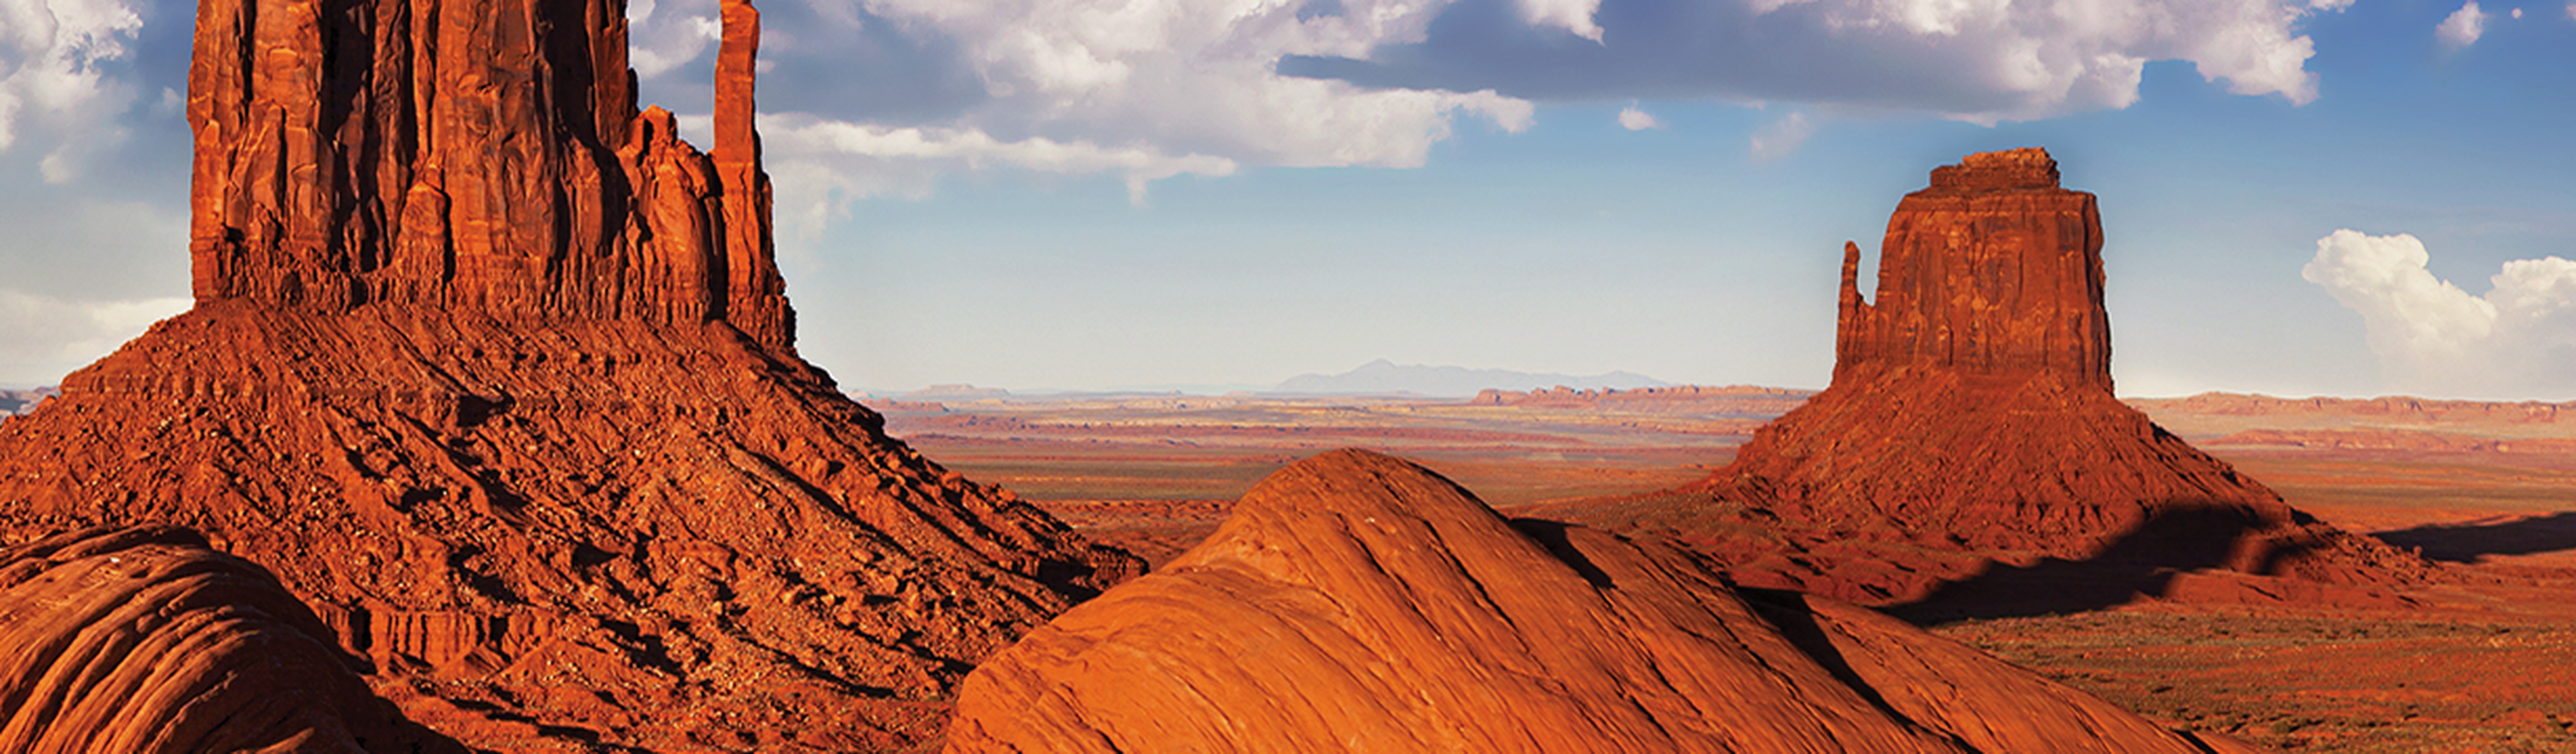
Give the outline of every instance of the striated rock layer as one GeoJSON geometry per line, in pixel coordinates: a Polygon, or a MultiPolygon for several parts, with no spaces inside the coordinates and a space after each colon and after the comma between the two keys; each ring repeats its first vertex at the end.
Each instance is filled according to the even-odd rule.
{"type": "Polygon", "coordinates": [[[669,112],[638,109],[620,0],[357,0],[353,2],[206,0],[199,5],[187,116],[195,135],[191,239],[197,301],[241,299],[326,313],[371,303],[418,304],[514,319],[609,318],[664,323],[727,322],[767,347],[792,348],[793,320],[771,252],[770,193],[752,124],[757,12],[746,0],[726,0],[716,85],[715,151],[709,156],[678,140],[669,112]]]}
{"type": "Polygon", "coordinates": [[[951,752],[1342,751],[2198,752],[2242,746],[2168,731],[2099,700],[1871,611],[1831,600],[1774,592],[1739,592],[1675,551],[1577,527],[1504,519],[1450,481],[1404,461],[1361,451],[1335,451],[1281,469],[1244,497],[1219,532],[1158,572],[1125,584],[1065,614],[983,665],[966,681],[947,743],[951,752]]]}
{"type": "Polygon", "coordinates": [[[90,528],[0,550],[0,750],[25,753],[101,751],[130,752],[465,752],[464,748],[404,720],[392,705],[374,696],[332,643],[329,628],[257,565],[212,550],[193,532],[165,527],[90,528]]]}
{"type": "Polygon", "coordinates": [[[863,750],[912,746],[938,734],[947,697],[971,665],[1079,599],[1141,569],[1135,558],[1090,544],[1014,495],[943,470],[882,433],[882,421],[793,353],[792,318],[770,255],[768,192],[751,123],[756,10],[726,0],[712,157],[677,140],[668,112],[634,110],[621,3],[518,0],[208,1],[201,6],[189,114],[197,135],[195,262],[198,305],[66,380],[61,397],[0,427],[0,541],[27,541],[90,524],[172,523],[202,531],[218,548],[262,564],[325,619],[336,642],[372,663],[371,682],[419,720],[479,746],[863,750]]]}
{"type": "MultiPolygon", "coordinates": [[[[2276,493],[2156,426],[2113,396],[2096,197],[2058,187],[2056,163],[2041,149],[1979,154],[1934,171],[1931,187],[1906,196],[1889,221],[1874,302],[1858,293],[1858,247],[1846,245],[1835,373],[1830,388],[1758,432],[1733,463],[1636,522],[1721,557],[1745,583],[1782,586],[1875,603],[1922,601],[1945,583],[1981,579],[1989,596],[2038,601],[2039,609],[2073,608],[2157,590],[2176,571],[2215,567],[2253,574],[2288,574],[2329,584],[2380,583],[2421,571],[2422,562],[2323,524],[2285,505],[2276,493]]],[[[1979,585],[1953,585],[1950,598],[1979,585]]]]}

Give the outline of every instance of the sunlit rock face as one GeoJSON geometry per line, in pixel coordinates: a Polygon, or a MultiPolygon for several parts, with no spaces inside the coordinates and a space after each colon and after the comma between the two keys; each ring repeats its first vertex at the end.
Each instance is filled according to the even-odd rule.
{"type": "Polygon", "coordinates": [[[341,3],[210,0],[201,4],[187,113],[195,135],[191,243],[197,301],[244,300],[330,312],[378,302],[472,311],[508,319],[614,318],[660,323],[726,322],[766,347],[791,348],[794,323],[772,255],[769,188],[752,123],[758,12],[747,2],[727,2],[716,85],[715,151],[705,155],[677,138],[671,114],[656,108],[638,113],[621,1],[469,0],[341,3]]]}
{"type": "Polygon", "coordinates": [[[332,626],[329,639],[374,665],[371,682],[421,720],[479,746],[511,750],[562,743],[692,749],[891,749],[936,738],[948,698],[971,665],[1078,600],[1140,569],[1133,557],[1092,545],[1014,495],[944,470],[882,433],[882,422],[794,353],[792,318],[770,253],[769,195],[751,122],[758,12],[741,0],[724,2],[712,155],[680,142],[667,111],[636,108],[622,3],[519,0],[211,0],[201,5],[188,113],[197,141],[192,246],[197,305],[65,380],[61,397],[0,427],[0,541],[29,541],[90,524],[176,524],[203,532],[217,548],[260,563],[332,626]]]}

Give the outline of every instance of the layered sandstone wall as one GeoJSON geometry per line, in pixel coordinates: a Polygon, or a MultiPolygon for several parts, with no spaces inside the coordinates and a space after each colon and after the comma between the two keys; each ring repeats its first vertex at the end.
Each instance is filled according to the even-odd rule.
{"type": "Polygon", "coordinates": [[[1875,299],[1863,300],[1858,287],[1859,248],[1847,243],[1838,326],[1836,381],[1868,368],[1928,366],[1979,374],[2007,374],[2049,370],[2110,390],[2110,329],[2103,301],[2102,234],[2095,196],[2059,188],[2057,164],[2043,149],[2029,148],[1968,156],[1961,164],[1935,169],[1930,187],[1906,196],[1892,214],[1882,247],[1875,299]]]}
{"type": "Polygon", "coordinates": [[[792,348],[793,323],[770,247],[767,183],[751,128],[757,11],[741,0],[728,0],[717,75],[717,147],[712,158],[677,140],[668,112],[638,111],[622,2],[614,0],[360,0],[356,2],[209,0],[200,5],[187,116],[196,137],[191,242],[197,301],[238,299],[327,311],[378,302],[472,308],[499,317],[624,318],[666,323],[729,322],[768,347],[792,348]]]}

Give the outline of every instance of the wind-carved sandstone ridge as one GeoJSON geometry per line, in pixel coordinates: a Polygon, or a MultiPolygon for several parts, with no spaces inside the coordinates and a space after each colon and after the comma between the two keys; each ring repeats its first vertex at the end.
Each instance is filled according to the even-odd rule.
{"type": "Polygon", "coordinates": [[[1132,556],[1092,545],[1015,495],[944,470],[883,433],[881,421],[794,353],[792,320],[770,252],[768,191],[750,118],[758,12],[741,0],[724,2],[712,157],[678,141],[669,112],[635,109],[622,3],[525,0],[209,0],[201,5],[188,116],[197,136],[192,252],[198,305],[73,375],[42,410],[0,424],[0,541],[22,542],[97,523],[182,525],[271,571],[324,619],[338,644],[373,664],[369,682],[419,721],[478,746],[515,751],[552,745],[753,750],[909,748],[938,735],[953,688],[973,664],[1079,599],[1141,570],[1132,556]]]}
{"type": "Polygon", "coordinates": [[[462,746],[403,720],[392,705],[375,697],[334,644],[327,626],[258,565],[211,550],[196,534],[172,527],[84,529],[0,550],[0,701],[0,750],[15,752],[369,752],[374,754],[466,752],[462,746]]]}
{"type": "Polygon", "coordinates": [[[2250,752],[2234,740],[2170,732],[2101,700],[1895,620],[1846,603],[1782,592],[1738,591],[1675,550],[1575,526],[1502,518],[1465,490],[1419,466],[1371,452],[1344,450],[1318,455],[1275,473],[1244,496],[1217,533],[1163,568],[1074,608],[978,668],[961,690],[948,752],[1336,751],[1615,752],[2250,752]]]}
{"type": "Polygon", "coordinates": [[[1731,464],[1636,522],[1720,557],[1745,583],[1798,589],[1876,604],[1915,602],[1931,596],[2001,598],[2044,610],[2079,608],[2170,588],[2178,573],[2200,569],[2296,576],[2306,584],[2344,585],[2337,598],[2394,600],[2375,586],[2413,580],[2427,565],[2367,538],[2345,533],[2287,506],[2276,493],[2166,432],[2114,397],[2101,251],[2104,241],[2094,194],[2059,188],[2056,162],[2042,149],[1977,154],[1933,172],[1930,187],[1910,194],[1896,207],[1883,242],[1875,297],[1863,299],[1858,285],[1859,248],[1846,244],[1832,386],[1758,432],[1731,464]]]}

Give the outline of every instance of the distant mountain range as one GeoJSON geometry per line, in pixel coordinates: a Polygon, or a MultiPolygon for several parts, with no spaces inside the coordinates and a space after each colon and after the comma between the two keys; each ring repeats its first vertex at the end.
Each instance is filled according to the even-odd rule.
{"type": "Polygon", "coordinates": [[[57,389],[49,386],[26,390],[10,389],[0,389],[0,418],[25,413],[44,400],[57,394],[57,389]]]}
{"type": "Polygon", "coordinates": [[[1588,376],[1520,372],[1500,369],[1474,369],[1452,366],[1399,365],[1381,358],[1347,372],[1332,375],[1306,374],[1287,379],[1272,390],[1279,393],[1414,394],[1429,396],[1472,396],[1486,389],[1525,391],[1562,386],[1581,389],[1662,387],[1672,384],[1631,372],[1620,371],[1588,376]]]}

